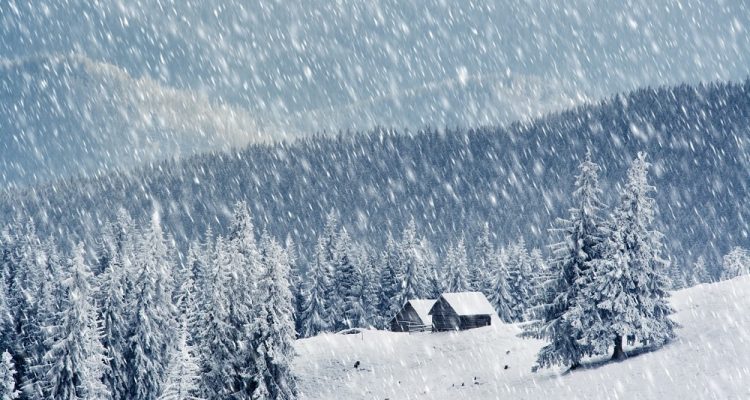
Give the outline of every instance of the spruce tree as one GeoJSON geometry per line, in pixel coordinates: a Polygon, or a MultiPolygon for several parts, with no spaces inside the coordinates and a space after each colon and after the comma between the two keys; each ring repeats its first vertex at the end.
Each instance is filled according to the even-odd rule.
{"type": "Polygon", "coordinates": [[[648,183],[647,177],[649,164],[644,153],[639,153],[628,171],[627,181],[622,190],[620,203],[614,213],[610,234],[603,244],[602,257],[591,261],[594,280],[581,291],[574,310],[574,326],[584,332],[584,342],[591,346],[594,352],[601,354],[607,352],[610,345],[614,345],[613,359],[624,358],[623,337],[634,334],[641,342],[658,346],[673,338],[676,325],[669,317],[674,312],[667,302],[669,282],[667,275],[668,263],[661,258],[662,244],[662,234],[652,228],[656,216],[655,201],[649,195],[656,189],[648,183]]]}
{"type": "Polygon", "coordinates": [[[417,235],[415,219],[413,217],[403,232],[398,252],[399,256],[400,269],[402,273],[401,280],[401,288],[398,297],[398,304],[402,305],[411,299],[420,299],[428,297],[430,291],[428,283],[428,260],[423,243],[417,235]]]}
{"type": "Polygon", "coordinates": [[[52,327],[49,350],[44,356],[46,370],[43,387],[46,397],[63,400],[94,399],[109,399],[109,392],[101,379],[106,367],[105,350],[100,341],[100,328],[91,285],[93,276],[89,267],[85,264],[83,244],[79,244],[75,249],[70,268],[70,275],[63,283],[67,296],[58,319],[58,324],[52,327]]]}
{"type": "Polygon", "coordinates": [[[259,300],[256,304],[252,348],[255,353],[252,382],[252,399],[265,400],[287,400],[296,399],[297,395],[296,380],[291,370],[291,364],[295,353],[293,343],[295,334],[294,330],[291,292],[289,288],[289,264],[287,256],[281,246],[267,234],[261,240],[261,249],[264,274],[259,283],[259,300]]]}
{"type": "Polygon", "coordinates": [[[132,327],[128,340],[128,370],[129,374],[128,385],[129,398],[136,400],[155,400],[161,392],[164,371],[168,360],[168,353],[175,324],[174,322],[175,312],[171,297],[171,262],[168,258],[168,251],[159,220],[159,215],[155,212],[152,217],[151,226],[143,232],[139,245],[138,256],[136,260],[138,275],[134,284],[134,289],[137,293],[134,307],[132,327]]]}
{"type": "Polygon", "coordinates": [[[13,400],[19,398],[20,394],[20,391],[16,390],[16,382],[15,378],[16,372],[12,356],[8,351],[4,351],[0,357],[0,400],[13,400]]]}
{"type": "Polygon", "coordinates": [[[122,264],[119,252],[115,252],[108,262],[108,266],[99,278],[100,285],[99,292],[99,301],[103,326],[102,342],[106,352],[109,367],[104,376],[104,381],[108,388],[113,400],[126,400],[128,396],[128,366],[126,358],[128,349],[127,340],[131,328],[126,304],[124,300],[125,281],[124,274],[129,268],[122,264]]]}
{"type": "Polygon", "coordinates": [[[491,296],[494,281],[490,278],[494,275],[497,266],[493,264],[493,258],[496,256],[494,247],[491,241],[489,224],[484,222],[481,234],[477,238],[473,253],[473,260],[468,267],[468,284],[470,290],[483,292],[487,296],[491,296]]]}
{"type": "Polygon", "coordinates": [[[200,377],[201,371],[191,335],[191,328],[194,306],[192,298],[192,278],[189,277],[180,288],[178,297],[180,314],[176,341],[170,351],[169,362],[165,376],[165,380],[159,400],[198,400],[200,377]]]}
{"type": "Polygon", "coordinates": [[[329,287],[331,286],[328,263],[324,259],[323,251],[325,244],[321,237],[316,248],[315,261],[311,266],[307,273],[306,280],[306,288],[305,292],[306,296],[300,315],[301,323],[301,329],[299,333],[301,337],[309,337],[332,328],[332,323],[329,313],[328,299],[329,287]]]}
{"type": "Polygon", "coordinates": [[[466,249],[465,247],[464,238],[462,237],[454,244],[449,247],[446,257],[445,268],[447,275],[446,292],[463,292],[471,290],[467,279],[468,275],[468,263],[466,249]]]}
{"type": "Polygon", "coordinates": [[[386,242],[386,247],[380,259],[379,278],[379,283],[380,289],[378,303],[378,312],[382,317],[379,327],[384,328],[386,323],[398,312],[403,304],[399,304],[403,272],[401,269],[399,250],[397,242],[389,235],[386,242]]]}
{"type": "Polygon", "coordinates": [[[569,210],[569,219],[557,219],[557,227],[550,231],[559,236],[561,240],[551,246],[553,253],[549,275],[540,288],[541,304],[533,310],[533,315],[538,321],[530,326],[530,335],[550,342],[540,350],[536,363],[543,368],[555,365],[567,365],[573,368],[578,366],[582,357],[591,353],[591,349],[580,342],[584,334],[579,325],[573,323],[571,312],[581,294],[581,290],[590,284],[591,276],[589,272],[591,263],[601,257],[601,245],[605,236],[605,223],[600,215],[604,206],[600,199],[602,193],[598,181],[599,166],[592,161],[590,152],[588,152],[585,161],[579,165],[573,193],[573,206],[569,210]]]}
{"type": "Polygon", "coordinates": [[[532,296],[531,273],[531,266],[529,254],[523,239],[520,239],[518,242],[510,246],[505,259],[507,270],[506,282],[511,299],[509,306],[511,313],[513,322],[519,322],[525,320],[527,312],[531,303],[532,296]]]}
{"type": "Polygon", "coordinates": [[[336,330],[355,327],[364,317],[364,310],[361,302],[362,280],[361,271],[355,263],[353,248],[350,237],[343,227],[337,236],[335,243],[334,276],[334,296],[330,299],[332,302],[332,312],[335,317],[334,324],[336,330]]]}
{"type": "Polygon", "coordinates": [[[721,280],[728,280],[740,276],[750,274],[750,254],[747,250],[737,246],[733,248],[730,252],[723,257],[722,264],[721,280]]]}
{"type": "Polygon", "coordinates": [[[488,299],[495,309],[500,319],[507,323],[516,322],[517,319],[514,307],[515,302],[514,298],[511,294],[511,288],[509,282],[510,276],[507,269],[506,262],[507,257],[503,251],[495,253],[493,264],[495,266],[491,271],[490,276],[492,279],[492,286],[490,291],[490,295],[488,299]]]}
{"type": "Polygon", "coordinates": [[[209,399],[229,398],[234,391],[233,386],[235,378],[234,363],[235,352],[242,343],[237,343],[236,327],[229,323],[229,312],[230,294],[225,283],[231,267],[228,246],[224,238],[219,235],[216,240],[212,258],[213,262],[207,264],[206,282],[201,290],[205,292],[202,298],[200,311],[198,319],[202,328],[200,332],[200,340],[201,388],[202,397],[209,399]]]}

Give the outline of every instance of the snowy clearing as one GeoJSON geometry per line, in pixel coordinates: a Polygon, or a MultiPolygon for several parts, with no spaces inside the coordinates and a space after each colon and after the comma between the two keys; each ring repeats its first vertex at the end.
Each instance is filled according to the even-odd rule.
{"type": "Polygon", "coordinates": [[[618,399],[629,398],[652,399],[745,399],[750,398],[750,300],[750,277],[746,276],[723,282],[701,285],[673,293],[672,304],[678,311],[674,319],[681,324],[676,341],[659,350],[635,355],[620,363],[603,363],[599,360],[586,360],[586,368],[561,375],[562,370],[542,370],[536,373],[530,371],[542,341],[517,338],[519,328],[513,325],[499,325],[456,333],[395,333],[380,331],[367,331],[359,335],[323,335],[295,342],[298,353],[294,365],[303,399],[451,399],[460,398],[483,399],[507,398],[518,399],[618,399]],[[359,369],[353,368],[359,360],[359,369]]]}

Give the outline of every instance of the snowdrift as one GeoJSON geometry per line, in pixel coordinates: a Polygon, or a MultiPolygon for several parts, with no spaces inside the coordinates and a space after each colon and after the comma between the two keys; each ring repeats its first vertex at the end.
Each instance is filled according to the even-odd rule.
{"type": "Polygon", "coordinates": [[[678,311],[675,318],[681,325],[677,340],[657,351],[630,348],[631,357],[622,362],[614,363],[601,359],[586,360],[586,368],[567,373],[560,369],[531,372],[536,353],[543,342],[518,338],[519,327],[492,322],[494,326],[456,333],[395,333],[380,331],[365,331],[357,335],[328,334],[297,341],[296,346],[298,353],[294,367],[299,379],[303,399],[540,399],[694,399],[750,399],[750,276],[686,289],[674,293],[671,302],[678,311]]]}

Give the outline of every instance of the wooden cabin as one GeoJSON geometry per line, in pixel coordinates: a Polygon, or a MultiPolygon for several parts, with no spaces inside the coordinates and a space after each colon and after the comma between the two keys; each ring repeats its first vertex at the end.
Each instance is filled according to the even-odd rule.
{"type": "Polygon", "coordinates": [[[460,293],[444,293],[436,300],[429,313],[432,317],[432,324],[435,331],[464,330],[491,325],[492,316],[496,314],[494,308],[487,299],[481,292],[462,292],[460,293]]]}
{"type": "Polygon", "coordinates": [[[436,300],[430,300],[414,299],[406,302],[402,308],[393,318],[390,322],[390,330],[394,332],[430,331],[432,328],[432,317],[428,314],[436,300]]]}

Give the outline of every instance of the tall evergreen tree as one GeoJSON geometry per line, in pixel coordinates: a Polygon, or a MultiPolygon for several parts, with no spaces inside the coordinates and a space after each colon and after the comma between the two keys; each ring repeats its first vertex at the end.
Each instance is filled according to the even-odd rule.
{"type": "Polygon", "coordinates": [[[493,259],[496,255],[495,250],[490,237],[490,231],[489,224],[485,222],[481,233],[477,239],[474,248],[473,257],[468,273],[468,284],[470,290],[483,292],[487,296],[491,295],[494,281],[490,278],[494,275],[497,266],[493,264],[493,259]]]}
{"type": "Polygon", "coordinates": [[[428,283],[428,258],[424,251],[424,246],[417,234],[415,221],[413,217],[404,230],[398,253],[399,257],[400,269],[402,273],[401,280],[401,288],[398,297],[400,306],[405,304],[407,300],[426,298],[430,291],[428,283]]]}
{"type": "Polygon", "coordinates": [[[100,286],[98,300],[100,305],[103,327],[102,341],[107,355],[109,367],[105,374],[104,379],[113,400],[125,400],[129,397],[128,388],[128,366],[126,358],[128,349],[127,342],[128,334],[131,330],[127,308],[124,298],[125,282],[124,273],[130,269],[122,264],[119,252],[115,252],[108,262],[108,266],[99,278],[100,286]]]}
{"type": "Polygon", "coordinates": [[[378,310],[382,318],[378,327],[384,328],[389,319],[393,317],[401,308],[400,300],[401,286],[403,280],[400,259],[399,250],[397,242],[389,235],[386,242],[386,247],[380,259],[379,284],[380,288],[378,304],[378,310]]]}
{"type": "Polygon", "coordinates": [[[252,399],[287,400],[296,399],[297,395],[296,380],[291,370],[291,364],[294,354],[293,340],[295,335],[293,322],[291,293],[289,289],[289,264],[287,256],[281,246],[266,234],[261,240],[262,260],[265,272],[259,283],[259,301],[256,308],[252,346],[255,355],[252,399]]]}
{"type": "Polygon", "coordinates": [[[51,344],[43,359],[47,368],[44,380],[45,397],[63,400],[94,399],[109,399],[109,392],[101,379],[106,367],[105,350],[100,341],[100,331],[91,283],[93,276],[89,267],[85,264],[83,244],[79,244],[75,249],[70,268],[70,276],[63,283],[68,294],[58,319],[58,324],[52,328],[51,344]]]}
{"type": "Polygon", "coordinates": [[[192,278],[188,278],[186,283],[182,285],[178,294],[180,314],[176,341],[170,352],[169,361],[165,376],[165,380],[159,400],[199,400],[200,367],[192,341],[191,332],[193,305],[191,287],[192,278]]]}
{"type": "Polygon", "coordinates": [[[201,388],[202,397],[210,400],[228,398],[234,393],[233,385],[235,380],[234,359],[238,347],[245,342],[237,343],[236,327],[229,323],[229,310],[230,294],[225,283],[231,268],[228,245],[224,238],[219,236],[216,241],[212,259],[214,261],[207,264],[206,282],[201,290],[205,292],[202,300],[199,320],[202,327],[199,331],[200,337],[201,388]]]}
{"type": "Polygon", "coordinates": [[[667,302],[669,282],[667,275],[668,263],[661,258],[662,244],[662,234],[652,228],[656,212],[654,199],[649,196],[656,189],[648,183],[647,177],[649,164],[644,153],[640,153],[629,169],[626,183],[622,191],[620,204],[615,211],[610,234],[603,244],[602,257],[592,262],[594,281],[581,291],[574,310],[574,327],[584,332],[584,341],[597,353],[606,353],[610,345],[614,344],[613,358],[618,360],[626,356],[623,350],[623,337],[634,334],[641,342],[659,345],[673,338],[676,325],[669,317],[674,312],[667,302]]]}
{"type": "Polygon", "coordinates": [[[568,365],[574,368],[578,366],[582,357],[591,353],[591,349],[580,341],[584,334],[580,326],[572,323],[570,310],[574,308],[583,288],[589,285],[592,276],[589,272],[591,263],[601,257],[601,245],[605,236],[605,223],[600,215],[604,206],[600,199],[602,192],[599,186],[598,177],[600,167],[591,160],[591,152],[587,152],[585,161],[580,164],[573,194],[573,206],[569,210],[569,219],[557,219],[557,227],[551,231],[560,236],[561,240],[551,246],[553,253],[550,275],[541,288],[541,304],[533,310],[534,317],[539,321],[531,326],[530,335],[550,342],[540,350],[536,363],[543,368],[553,365],[568,365]]]}
{"type": "Polygon", "coordinates": [[[468,280],[468,258],[463,237],[454,244],[449,247],[446,257],[445,265],[445,269],[447,272],[447,281],[446,288],[447,292],[463,292],[471,290],[468,280]]]}
{"type": "Polygon", "coordinates": [[[330,291],[331,281],[329,265],[326,261],[323,253],[325,244],[323,238],[320,237],[316,248],[315,261],[311,266],[307,273],[306,280],[306,298],[302,308],[300,316],[301,321],[301,329],[299,333],[301,337],[309,337],[332,328],[332,322],[329,311],[330,308],[328,304],[329,300],[328,294],[330,291]]]}
{"type": "Polygon", "coordinates": [[[160,224],[158,211],[152,215],[151,226],[143,232],[136,261],[138,273],[134,286],[137,295],[134,307],[132,327],[128,340],[129,349],[128,353],[129,373],[128,386],[129,398],[136,400],[155,400],[160,394],[174,326],[175,312],[171,297],[171,262],[168,258],[168,250],[160,224]]]}
{"type": "Polygon", "coordinates": [[[529,254],[523,239],[520,239],[518,242],[509,246],[505,260],[507,268],[507,274],[506,281],[511,300],[509,307],[510,308],[513,322],[517,322],[525,320],[527,316],[526,314],[531,303],[532,295],[531,272],[531,264],[529,254]]]}
{"type": "Polygon", "coordinates": [[[16,372],[12,356],[6,350],[0,356],[0,400],[12,400],[17,399],[20,395],[20,391],[16,390],[16,382],[15,378],[16,372]]]}
{"type": "Polygon", "coordinates": [[[739,247],[734,247],[730,252],[723,257],[722,264],[721,280],[731,279],[740,276],[750,274],[750,252],[743,248],[739,247]]]}
{"type": "Polygon", "coordinates": [[[509,282],[510,276],[506,264],[507,257],[503,251],[496,253],[493,259],[493,263],[494,267],[491,271],[490,276],[492,280],[492,286],[490,293],[489,300],[494,307],[500,319],[508,323],[517,321],[514,298],[511,294],[511,288],[509,282]]]}
{"type": "Polygon", "coordinates": [[[350,328],[355,326],[364,319],[364,310],[361,302],[362,280],[361,272],[359,268],[355,263],[353,247],[351,240],[346,230],[342,228],[337,237],[335,243],[334,276],[334,295],[332,299],[332,311],[335,318],[335,329],[341,329],[350,328]]]}
{"type": "Polygon", "coordinates": [[[702,283],[707,283],[712,281],[711,275],[704,257],[700,255],[694,264],[691,275],[691,286],[702,283]]]}

